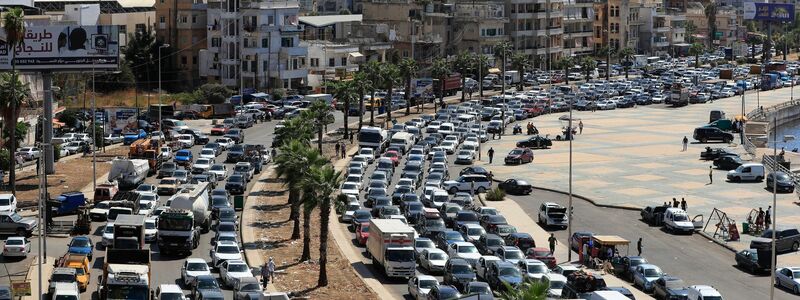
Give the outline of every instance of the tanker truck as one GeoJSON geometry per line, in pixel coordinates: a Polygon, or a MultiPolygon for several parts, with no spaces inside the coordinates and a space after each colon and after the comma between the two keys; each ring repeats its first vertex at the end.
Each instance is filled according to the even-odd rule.
{"type": "Polygon", "coordinates": [[[169,209],[163,212],[158,219],[158,228],[157,243],[161,252],[165,254],[176,253],[189,253],[199,245],[200,231],[208,232],[210,227],[211,212],[209,204],[209,184],[205,182],[201,183],[190,185],[174,196],[169,209]]]}

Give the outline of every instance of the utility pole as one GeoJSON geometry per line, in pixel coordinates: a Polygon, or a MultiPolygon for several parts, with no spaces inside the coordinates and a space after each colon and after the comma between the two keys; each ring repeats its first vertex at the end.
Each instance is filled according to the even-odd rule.
{"type": "Polygon", "coordinates": [[[170,44],[162,44],[158,49],[158,57],[159,55],[158,64],[158,96],[159,104],[158,117],[158,121],[159,131],[163,131],[162,124],[162,70],[161,66],[162,60],[162,49],[170,47],[170,44]]]}
{"type": "Polygon", "coordinates": [[[43,149],[44,167],[43,169],[45,174],[55,174],[54,163],[54,156],[51,142],[53,133],[52,123],[53,117],[52,102],[53,104],[52,83],[52,74],[49,70],[42,73],[43,79],[44,102],[43,103],[43,130],[42,137],[43,149]]]}

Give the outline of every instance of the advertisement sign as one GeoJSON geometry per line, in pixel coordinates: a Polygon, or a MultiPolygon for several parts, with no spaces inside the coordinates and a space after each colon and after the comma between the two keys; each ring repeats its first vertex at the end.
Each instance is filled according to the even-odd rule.
{"type": "Polygon", "coordinates": [[[434,98],[433,87],[433,80],[430,78],[419,78],[413,80],[412,84],[413,94],[415,97],[428,98],[434,98]]]}
{"type": "Polygon", "coordinates": [[[123,133],[137,129],[137,112],[136,108],[120,107],[115,108],[106,108],[105,111],[108,117],[107,124],[107,130],[116,130],[123,133]]]}
{"type": "Polygon", "coordinates": [[[743,2],[744,14],[744,19],[747,20],[773,21],[778,22],[793,22],[795,18],[794,4],[767,3],[743,2]]]}
{"type": "Polygon", "coordinates": [[[9,45],[4,41],[0,41],[0,70],[9,70],[12,66],[12,57],[18,70],[55,70],[98,69],[117,69],[119,62],[119,26],[73,26],[63,25],[55,26],[27,27],[23,37],[23,41],[13,49],[9,49],[9,45]]]}
{"type": "Polygon", "coordinates": [[[12,281],[11,284],[12,295],[15,297],[21,297],[30,296],[32,295],[31,284],[29,281],[12,281]]]}

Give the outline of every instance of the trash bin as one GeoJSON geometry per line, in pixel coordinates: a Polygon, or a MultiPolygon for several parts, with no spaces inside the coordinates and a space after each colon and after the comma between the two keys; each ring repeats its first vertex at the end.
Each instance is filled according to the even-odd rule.
{"type": "Polygon", "coordinates": [[[234,206],[235,210],[242,210],[244,206],[244,196],[242,195],[236,195],[238,196],[234,196],[234,206]]]}
{"type": "Polygon", "coordinates": [[[743,222],[742,225],[742,232],[745,233],[749,233],[749,223],[747,222],[743,222]]]}

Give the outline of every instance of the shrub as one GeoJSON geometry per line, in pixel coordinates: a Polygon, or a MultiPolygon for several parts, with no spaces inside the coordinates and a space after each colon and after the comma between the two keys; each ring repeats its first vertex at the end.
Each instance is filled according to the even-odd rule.
{"type": "Polygon", "coordinates": [[[61,145],[53,145],[53,153],[54,161],[58,161],[61,157],[60,155],[61,145]]]}
{"type": "Polygon", "coordinates": [[[493,189],[486,192],[485,199],[488,201],[503,201],[505,197],[505,192],[498,187],[497,187],[493,189]]]}

